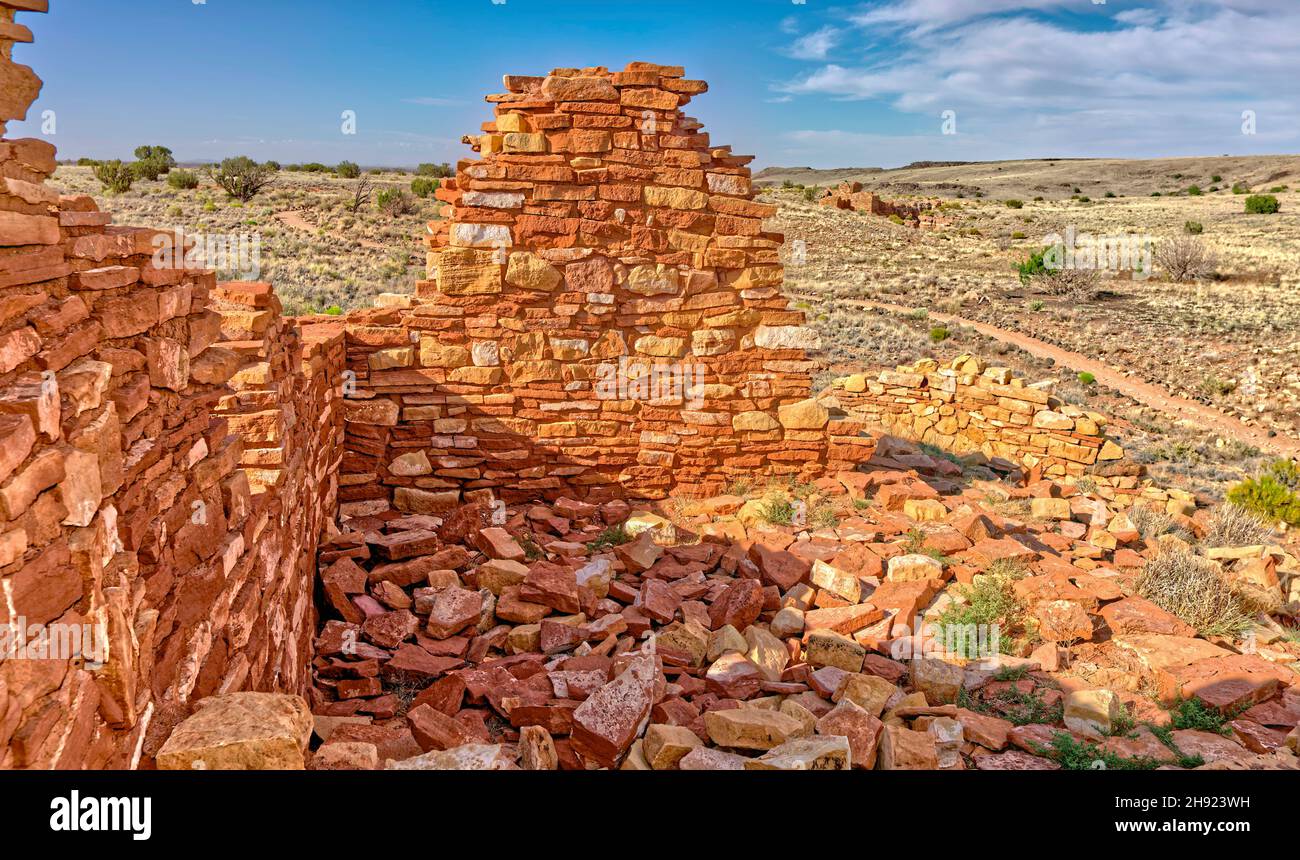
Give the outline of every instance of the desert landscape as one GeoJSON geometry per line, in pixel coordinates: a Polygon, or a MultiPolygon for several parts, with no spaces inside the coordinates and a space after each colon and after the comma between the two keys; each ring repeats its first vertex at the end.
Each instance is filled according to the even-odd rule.
{"type": "MultiPolygon", "coordinates": [[[[638,62],[504,74],[458,164],[396,167],[176,161],[166,140],[143,145],[134,160],[66,161],[43,139],[0,140],[0,768],[7,770],[532,770],[1219,771],[1300,769],[1300,156],[1040,160],[831,169],[753,167],[685,111],[710,88],[679,65],[638,62]]],[[[23,118],[41,83],[10,51],[44,1],[0,0],[0,123],[23,118]]]]}

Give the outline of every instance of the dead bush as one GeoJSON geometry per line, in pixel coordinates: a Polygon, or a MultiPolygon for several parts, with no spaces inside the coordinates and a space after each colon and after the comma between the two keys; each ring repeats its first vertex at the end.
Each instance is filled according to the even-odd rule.
{"type": "Polygon", "coordinates": [[[1155,250],[1155,260],[1158,266],[1165,271],[1171,280],[1177,282],[1206,278],[1213,274],[1217,265],[1217,258],[1202,240],[1187,236],[1170,239],[1161,243],[1155,250]]]}
{"type": "Polygon", "coordinates": [[[1249,624],[1249,619],[1225,578],[1219,564],[1180,547],[1168,546],[1147,562],[1136,583],[1137,593],[1191,625],[1203,636],[1235,636],[1249,624]]]}
{"type": "Polygon", "coordinates": [[[1270,523],[1263,517],[1247,509],[1231,503],[1227,503],[1218,507],[1210,517],[1207,526],[1206,544],[1212,547],[1237,547],[1268,543],[1273,539],[1274,531],[1270,523]]]}
{"type": "Polygon", "coordinates": [[[1100,273],[1096,269],[1060,268],[1044,276],[1041,280],[1042,289],[1051,295],[1064,297],[1079,301],[1095,300],[1102,292],[1100,273]]]}

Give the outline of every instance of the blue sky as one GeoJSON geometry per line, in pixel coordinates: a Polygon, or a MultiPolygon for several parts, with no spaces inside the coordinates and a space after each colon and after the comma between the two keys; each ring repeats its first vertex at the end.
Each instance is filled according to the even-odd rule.
{"type": "Polygon", "coordinates": [[[1139,157],[1300,152],[1300,2],[1289,0],[886,0],[845,4],[817,0],[371,0],[52,0],[50,15],[21,14],[37,44],[15,46],[14,60],[33,66],[46,84],[26,123],[10,123],[9,136],[42,136],[42,112],[52,111],[60,157],[126,157],[143,142],[169,145],[181,160],[209,160],[240,153],[287,162],[353,160],[369,166],[455,161],[470,152],[458,141],[491,115],[482,95],[500,90],[502,73],[539,74],[558,66],[622,65],[633,59],[682,65],[712,88],[689,107],[720,143],[759,157],[756,165],[895,166],[913,161],[1085,156],[1139,157]],[[356,111],[357,134],[343,135],[341,113],[356,111]],[[953,111],[956,134],[943,134],[945,111],[953,111]],[[1255,116],[1255,134],[1242,134],[1245,111],[1255,116]]]}

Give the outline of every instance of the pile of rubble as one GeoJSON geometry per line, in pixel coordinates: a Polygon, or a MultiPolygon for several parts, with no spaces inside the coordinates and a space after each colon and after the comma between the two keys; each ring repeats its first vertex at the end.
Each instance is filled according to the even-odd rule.
{"type": "MultiPolygon", "coordinates": [[[[956,465],[886,440],[861,470],[824,478],[794,496],[724,497],[674,504],[661,515],[617,501],[596,505],[566,499],[517,507],[463,506],[443,519],[395,514],[354,520],[321,551],[324,621],[316,642],[313,699],[316,768],[933,769],[1029,769],[1062,767],[1078,749],[1100,761],[1138,766],[1293,767],[1300,720],[1299,644],[1257,630],[1256,644],[1199,638],[1186,623],[1133,593],[1134,577],[1166,541],[1143,541],[1127,515],[1074,487],[1042,480],[1026,486],[964,479],[956,465]],[[929,625],[993,571],[1015,566],[1014,597],[1024,610],[1025,630],[1007,626],[1001,646],[966,660],[932,641],[929,625]],[[1184,698],[1224,716],[1224,733],[1171,727],[1168,708],[1184,698]],[[781,526],[783,500],[795,508],[795,521],[812,509],[817,523],[781,526]],[[1028,505],[1028,517],[997,513],[1028,505]]],[[[1248,576],[1295,577],[1298,562],[1277,548],[1255,548],[1248,576]]],[[[1203,532],[1203,518],[1183,517],[1187,529],[1203,532]]]]}

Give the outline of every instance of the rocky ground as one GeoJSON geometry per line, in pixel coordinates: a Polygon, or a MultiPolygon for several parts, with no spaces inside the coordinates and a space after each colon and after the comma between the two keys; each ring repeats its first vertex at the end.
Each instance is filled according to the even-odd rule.
{"type": "Polygon", "coordinates": [[[322,551],[323,615],[316,650],[310,767],[432,769],[871,769],[1298,768],[1300,642],[1288,619],[1300,605],[1300,564],[1257,524],[1233,529],[1185,495],[1148,486],[1128,513],[1086,484],[1023,483],[1024,474],[926,453],[886,437],[862,469],[805,486],[734,487],[732,495],[642,509],[617,500],[599,506],[564,499],[503,510],[474,504],[437,516],[351,519],[322,551]],[[1185,587],[1207,564],[1224,588],[1208,611],[1185,587]]]}
{"type": "Polygon", "coordinates": [[[1095,359],[1177,395],[1212,406],[1266,432],[1294,436],[1300,433],[1300,317],[1300,251],[1293,191],[1278,193],[1284,210],[1277,216],[1246,216],[1242,211],[1242,196],[1225,189],[1199,196],[1024,200],[1022,209],[1008,208],[1002,200],[949,198],[944,204],[955,223],[935,231],[918,230],[875,216],[817,206],[801,190],[776,188],[764,197],[782,207],[774,225],[786,234],[786,291],[804,308],[823,338],[824,380],[865,367],[888,367],[928,356],[945,360],[964,351],[1006,363],[1025,376],[1057,379],[1057,392],[1078,404],[1110,414],[1127,435],[1124,445],[1165,480],[1216,494],[1260,465],[1259,451],[1214,427],[1182,425],[1129,399],[960,326],[940,324],[929,317],[932,309],[1029,335],[1095,359]],[[1050,294],[1037,280],[1024,285],[1014,269],[1050,233],[1071,225],[1096,235],[1144,234],[1162,242],[1182,235],[1187,220],[1203,225],[1201,239],[1219,259],[1213,277],[1181,284],[1162,278],[1102,277],[1099,291],[1086,296],[1050,294]],[[916,309],[910,313],[871,311],[845,302],[864,299],[916,309]]]}

